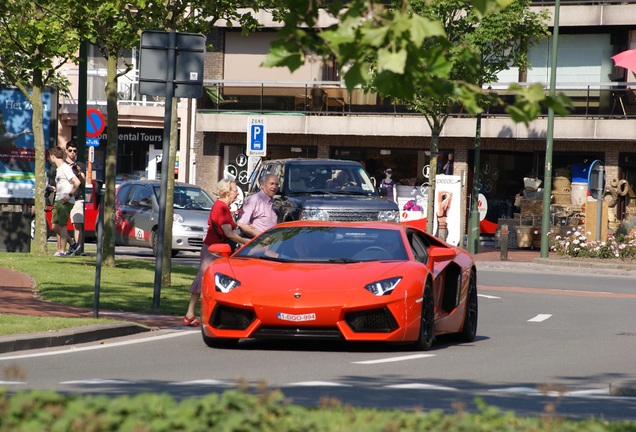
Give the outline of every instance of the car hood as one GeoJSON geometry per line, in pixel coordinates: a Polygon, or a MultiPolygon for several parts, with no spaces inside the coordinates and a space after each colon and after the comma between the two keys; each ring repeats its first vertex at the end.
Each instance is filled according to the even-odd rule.
{"type": "Polygon", "coordinates": [[[203,210],[181,209],[174,209],[174,215],[180,215],[183,219],[182,225],[197,226],[203,226],[207,231],[208,220],[209,214],[209,210],[203,210]]]}
{"type": "MultiPolygon", "coordinates": [[[[213,262],[212,271],[223,273],[240,281],[241,286],[231,292],[243,296],[245,300],[255,304],[276,304],[280,298],[289,298],[289,293],[298,291],[303,293],[305,300],[311,299],[318,304],[322,302],[330,303],[336,296],[340,302],[348,303],[347,298],[351,299],[365,293],[364,286],[369,283],[391,277],[400,275],[400,267],[408,264],[404,262],[388,261],[342,264],[287,263],[254,259],[248,259],[231,258],[228,260],[220,259],[213,262]]],[[[369,293],[369,300],[374,299],[373,295],[369,293]]]]}
{"type": "Polygon", "coordinates": [[[386,210],[397,210],[399,206],[394,202],[377,196],[357,195],[340,194],[318,195],[299,195],[287,195],[286,200],[302,203],[303,207],[308,208],[312,207],[341,209],[346,208],[371,210],[369,209],[386,210]]]}

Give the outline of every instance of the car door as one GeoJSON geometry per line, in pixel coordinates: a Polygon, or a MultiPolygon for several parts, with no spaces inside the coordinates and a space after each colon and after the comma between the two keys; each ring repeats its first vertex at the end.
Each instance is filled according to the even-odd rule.
{"type": "Polygon", "coordinates": [[[151,186],[143,184],[134,184],[129,185],[130,191],[120,190],[125,186],[121,185],[118,197],[120,197],[117,223],[118,226],[117,231],[120,236],[120,244],[137,246],[150,247],[151,234],[154,228],[157,224],[157,218],[155,213],[153,192],[151,186]]]}

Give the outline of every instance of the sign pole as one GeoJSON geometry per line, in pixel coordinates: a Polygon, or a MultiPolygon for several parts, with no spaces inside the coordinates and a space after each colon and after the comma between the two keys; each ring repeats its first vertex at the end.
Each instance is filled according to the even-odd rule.
{"type": "Polygon", "coordinates": [[[165,103],[165,115],[162,154],[161,168],[162,166],[159,207],[159,221],[157,237],[157,253],[156,260],[152,309],[158,311],[160,306],[161,286],[161,282],[163,263],[165,230],[166,222],[166,207],[169,171],[170,140],[172,109],[172,102],[174,95],[175,63],[176,55],[176,32],[169,32],[168,36],[167,65],[167,79],[165,85],[166,92],[165,103]]]}

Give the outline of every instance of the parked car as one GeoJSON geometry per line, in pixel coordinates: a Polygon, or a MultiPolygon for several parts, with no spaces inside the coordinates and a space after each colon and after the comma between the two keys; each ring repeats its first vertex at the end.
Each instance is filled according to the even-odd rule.
{"type": "Polygon", "coordinates": [[[396,203],[382,197],[387,191],[383,189],[378,190],[360,162],[330,159],[281,159],[277,160],[262,161],[252,175],[248,189],[248,196],[259,191],[261,178],[267,173],[277,174],[280,184],[279,193],[274,197],[273,207],[278,216],[278,222],[298,220],[365,221],[380,221],[399,222],[399,210],[396,203]],[[338,183],[338,176],[348,178],[343,184],[338,183]]]}
{"type": "MultiPolygon", "coordinates": [[[[88,184],[85,187],[85,200],[84,223],[84,237],[85,241],[96,240],[96,229],[99,212],[97,207],[94,204],[94,198],[92,185],[88,184]]],[[[47,200],[47,204],[45,208],[47,225],[47,237],[53,237],[55,234],[52,229],[52,213],[53,207],[52,200],[47,200]]],[[[33,240],[35,237],[35,218],[32,219],[31,226],[31,236],[33,240]]],[[[69,218],[67,225],[67,229],[72,236],[74,231],[74,227],[69,218]]]]}
{"type": "Polygon", "coordinates": [[[418,229],[401,224],[377,222],[348,222],[295,221],[276,225],[231,254],[228,244],[213,244],[209,250],[222,256],[208,267],[203,278],[201,311],[203,340],[208,346],[232,345],[242,338],[266,338],[315,339],[412,343],[416,349],[429,350],[436,335],[456,334],[460,340],[469,342],[475,339],[478,319],[477,272],[473,259],[466,251],[443,242],[418,229]]]}
{"type": "MultiPolygon", "coordinates": [[[[136,180],[123,182],[118,188],[116,193],[115,232],[116,245],[147,247],[152,248],[156,256],[157,247],[159,216],[159,200],[161,183],[157,180],[136,180]]],[[[180,251],[200,251],[208,226],[207,222],[210,210],[213,204],[213,200],[204,190],[197,186],[185,183],[176,182],[174,186],[174,194],[172,242],[171,248],[173,257],[180,251]]]]}

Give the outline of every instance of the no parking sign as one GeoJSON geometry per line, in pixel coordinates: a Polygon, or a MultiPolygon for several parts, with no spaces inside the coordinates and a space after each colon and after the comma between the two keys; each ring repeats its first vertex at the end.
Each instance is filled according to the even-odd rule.
{"type": "Polygon", "coordinates": [[[99,110],[95,109],[87,109],[86,134],[87,138],[86,145],[90,147],[94,147],[99,146],[99,137],[104,130],[106,125],[106,121],[104,116],[99,110]]]}

